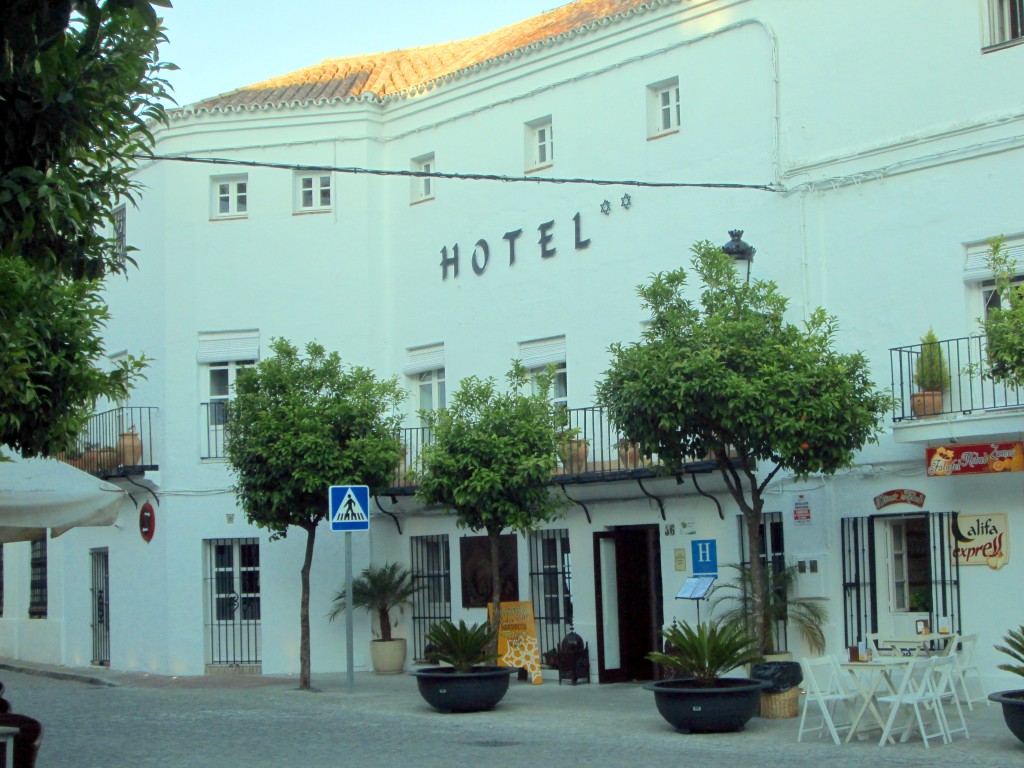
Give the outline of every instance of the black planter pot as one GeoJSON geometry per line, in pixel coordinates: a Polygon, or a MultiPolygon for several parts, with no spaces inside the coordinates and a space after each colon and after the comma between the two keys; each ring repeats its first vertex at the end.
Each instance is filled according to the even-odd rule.
{"type": "Polygon", "coordinates": [[[518,671],[513,668],[490,666],[480,666],[467,673],[456,673],[452,667],[431,667],[418,669],[411,672],[417,679],[418,690],[423,698],[433,707],[442,713],[487,711],[493,709],[508,691],[510,675],[518,671]]]}
{"type": "Polygon", "coordinates": [[[1005,721],[1010,730],[1020,741],[1024,742],[1024,690],[1009,690],[990,694],[987,699],[1001,704],[1005,721]]]}
{"type": "Polygon", "coordinates": [[[701,687],[692,679],[673,679],[648,683],[643,687],[654,692],[656,704],[661,715],[667,722],[679,731],[693,733],[713,733],[739,731],[759,710],[761,690],[767,685],[764,681],[742,678],[723,678],[718,680],[716,687],[701,687]]]}

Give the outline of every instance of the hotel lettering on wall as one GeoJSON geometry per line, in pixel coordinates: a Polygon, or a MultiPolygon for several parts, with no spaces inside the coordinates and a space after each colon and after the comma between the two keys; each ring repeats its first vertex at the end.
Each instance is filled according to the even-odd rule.
{"type": "Polygon", "coordinates": [[[960,514],[952,516],[950,530],[954,559],[959,559],[960,565],[984,565],[995,570],[1002,568],[1008,561],[1009,542],[1007,514],[960,514]]]}
{"type": "MultiPolygon", "coordinates": [[[[536,244],[540,258],[549,259],[556,256],[556,220],[550,220],[537,226],[538,237],[536,244]]],[[[450,273],[454,280],[459,277],[461,256],[459,243],[454,243],[451,248],[445,246],[440,249],[441,261],[442,281],[447,280],[450,273]]],[[[478,276],[482,275],[489,266],[491,258],[491,244],[484,238],[477,240],[468,260],[473,272],[478,276]]],[[[526,245],[519,248],[518,243],[525,230],[521,228],[505,232],[501,239],[506,245],[495,244],[495,249],[507,253],[509,266],[513,267],[520,250],[525,250],[526,245]]],[[[574,232],[574,250],[579,251],[588,248],[592,240],[583,237],[581,216],[578,212],[572,217],[574,232]]]]}
{"type": "Polygon", "coordinates": [[[938,446],[926,449],[926,474],[930,477],[955,476],[964,475],[1024,471],[1024,441],[965,445],[938,446]]]}

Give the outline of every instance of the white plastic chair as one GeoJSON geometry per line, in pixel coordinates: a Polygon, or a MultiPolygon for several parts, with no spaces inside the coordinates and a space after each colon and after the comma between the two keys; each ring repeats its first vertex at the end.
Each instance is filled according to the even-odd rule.
{"type": "Polygon", "coordinates": [[[911,708],[913,712],[902,729],[901,742],[908,740],[916,722],[916,724],[927,749],[931,738],[941,738],[944,743],[949,743],[941,702],[937,697],[934,689],[932,671],[938,657],[918,658],[912,657],[907,660],[907,668],[894,694],[878,697],[877,702],[890,705],[891,709],[878,745],[884,746],[888,741],[896,725],[896,721],[902,708],[911,708]],[[930,732],[924,718],[929,714],[935,719],[935,730],[930,732]]]}
{"type": "Polygon", "coordinates": [[[813,659],[804,658],[801,662],[804,676],[805,695],[798,733],[798,742],[801,742],[804,732],[819,731],[819,739],[827,729],[835,744],[841,744],[838,730],[847,730],[851,727],[853,711],[860,695],[845,684],[843,672],[834,657],[825,656],[813,659]],[[820,725],[807,726],[808,713],[815,708],[822,718],[820,725]],[[836,722],[837,708],[841,705],[846,708],[846,721],[836,722]]]}
{"type": "MultiPolygon", "coordinates": [[[[977,681],[978,687],[981,692],[980,700],[985,700],[986,706],[990,706],[982,679],[980,671],[975,661],[975,650],[979,636],[978,632],[958,638],[960,648],[957,654],[957,665],[954,673],[956,680],[963,692],[963,699],[968,705],[969,709],[973,711],[973,701],[968,691],[967,682],[967,674],[973,674],[977,681]]],[[[951,642],[949,647],[955,647],[956,643],[951,642]]]]}
{"type": "Polygon", "coordinates": [[[952,740],[952,734],[962,732],[969,740],[969,734],[959,697],[956,690],[957,672],[957,654],[954,652],[935,658],[932,665],[931,674],[932,686],[937,702],[939,713],[942,717],[947,743],[952,740]],[[960,723],[959,727],[954,728],[950,727],[949,717],[943,705],[948,700],[952,703],[960,723]]]}

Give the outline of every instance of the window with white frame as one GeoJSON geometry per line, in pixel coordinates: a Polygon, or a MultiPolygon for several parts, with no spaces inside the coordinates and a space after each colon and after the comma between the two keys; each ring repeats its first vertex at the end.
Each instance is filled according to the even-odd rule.
{"type": "MultiPolygon", "coordinates": [[[[975,300],[971,305],[971,320],[978,318],[985,319],[992,309],[1001,308],[1001,299],[995,288],[994,276],[989,265],[990,246],[987,239],[966,244],[965,249],[966,253],[964,279],[968,286],[974,286],[975,300]]],[[[1003,250],[1011,258],[1017,276],[1012,282],[1019,287],[1024,287],[1024,234],[1004,237],[1003,250]]]]}
{"type": "MultiPolygon", "coordinates": [[[[435,195],[435,181],[434,177],[427,175],[412,177],[411,202],[415,203],[433,199],[435,195]]],[[[411,159],[411,170],[418,173],[429,174],[436,172],[435,156],[434,152],[411,159]]]]}
{"type": "Polygon", "coordinates": [[[982,0],[985,17],[985,47],[1003,47],[1009,44],[1016,44],[1024,40],[1024,0],[982,0]]]}
{"type": "Polygon", "coordinates": [[[647,86],[648,114],[648,138],[654,138],[679,131],[681,124],[680,91],[678,78],[673,78],[647,86]]]}
{"type": "Polygon", "coordinates": [[[332,175],[327,172],[319,172],[299,171],[294,174],[295,202],[295,213],[301,213],[330,211],[332,204],[332,175]]]}
{"type": "Polygon", "coordinates": [[[208,332],[200,334],[197,360],[200,367],[203,429],[201,433],[201,459],[224,458],[224,426],[227,420],[227,407],[229,400],[233,398],[236,380],[240,371],[255,364],[259,358],[259,331],[208,332]]]}
{"type": "Polygon", "coordinates": [[[525,161],[526,171],[534,171],[551,166],[554,160],[553,129],[551,115],[525,123],[525,161]]]}
{"type": "Polygon", "coordinates": [[[215,219],[247,217],[248,213],[248,174],[237,174],[236,175],[211,177],[211,218],[215,219]]]}
{"type": "Polygon", "coordinates": [[[553,403],[567,409],[568,405],[567,394],[567,372],[565,346],[565,336],[558,336],[529,341],[520,343],[519,356],[521,361],[531,374],[531,379],[535,380],[537,375],[554,366],[554,377],[550,394],[553,403]]]}
{"type": "MultiPolygon", "coordinates": [[[[403,372],[415,394],[414,399],[419,411],[431,411],[446,407],[445,368],[444,344],[434,344],[407,349],[407,357],[403,372]]],[[[420,425],[426,426],[421,418],[420,425]]]]}

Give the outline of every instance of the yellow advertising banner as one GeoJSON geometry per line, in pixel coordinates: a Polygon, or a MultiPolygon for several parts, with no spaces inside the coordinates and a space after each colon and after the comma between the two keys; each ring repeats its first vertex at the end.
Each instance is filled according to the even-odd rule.
{"type": "Polygon", "coordinates": [[[961,513],[951,521],[951,534],[954,558],[958,557],[960,565],[985,565],[995,570],[1002,568],[1008,561],[1008,550],[1009,546],[1007,514],[989,514],[977,515],[961,513]]]}
{"type": "MultiPolygon", "coordinates": [[[[531,601],[505,602],[501,601],[501,622],[498,641],[498,665],[526,669],[530,675],[532,685],[542,684],[541,658],[533,609],[531,601]]],[[[493,619],[493,602],[488,605],[488,619],[493,619]]]]}

